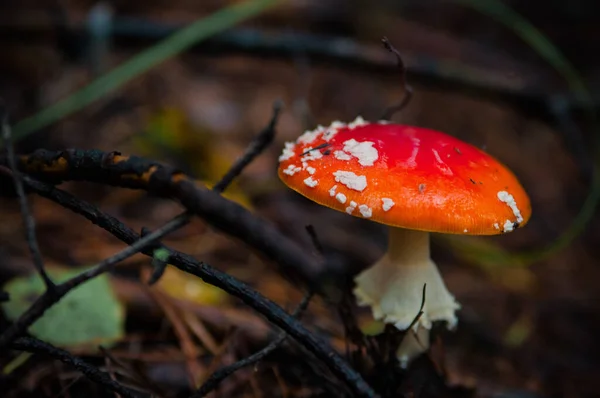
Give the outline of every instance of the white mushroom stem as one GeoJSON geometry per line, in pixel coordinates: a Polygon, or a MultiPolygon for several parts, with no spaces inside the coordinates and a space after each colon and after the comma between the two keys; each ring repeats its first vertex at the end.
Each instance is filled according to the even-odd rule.
{"type": "Polygon", "coordinates": [[[359,305],[370,306],[375,319],[390,323],[400,330],[405,330],[410,327],[419,312],[423,299],[423,287],[426,283],[426,294],[422,315],[413,327],[406,335],[397,352],[398,358],[404,367],[408,362],[429,348],[429,332],[433,321],[446,321],[449,328],[453,328],[457,322],[455,311],[461,307],[447,289],[435,263],[430,259],[429,233],[399,228],[390,228],[388,250],[385,255],[372,266],[361,273],[355,279],[356,287],[354,291],[359,305]]]}

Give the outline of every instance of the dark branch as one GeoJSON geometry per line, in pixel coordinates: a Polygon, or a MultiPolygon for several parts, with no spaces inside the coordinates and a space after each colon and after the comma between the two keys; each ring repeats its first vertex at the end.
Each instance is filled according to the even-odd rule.
{"type": "MultiPolygon", "coordinates": [[[[417,323],[424,313],[424,306],[426,302],[426,284],[424,284],[422,291],[422,299],[420,307],[418,312],[413,319],[411,323],[404,331],[400,331],[393,326],[387,325],[386,329],[389,333],[391,335],[388,339],[387,344],[387,366],[392,366],[398,361],[396,354],[397,350],[403,339],[407,333],[412,333],[412,329],[417,323]]],[[[421,345],[423,343],[418,340],[418,336],[415,336],[421,345]]]]}
{"type": "Polygon", "coordinates": [[[72,366],[85,375],[89,379],[102,386],[109,391],[119,394],[123,397],[131,398],[150,397],[150,394],[133,391],[114,380],[106,373],[102,371],[64,350],[34,338],[22,337],[11,343],[10,347],[16,350],[39,354],[47,355],[64,363],[72,366]]]}
{"type": "Polygon", "coordinates": [[[27,199],[24,190],[20,172],[18,171],[17,162],[15,158],[14,148],[12,142],[12,133],[8,121],[8,116],[3,104],[4,103],[0,103],[0,121],[1,125],[3,142],[7,152],[8,165],[12,171],[12,175],[16,192],[18,196],[20,205],[23,222],[25,229],[27,243],[36,269],[40,275],[48,291],[51,291],[56,287],[46,272],[36,236],[35,229],[35,221],[29,207],[27,199]]]}
{"type": "Polygon", "coordinates": [[[245,152],[235,163],[221,179],[221,180],[214,185],[213,190],[220,193],[224,191],[231,183],[244,169],[252,161],[268,147],[272,142],[274,138],[276,130],[275,129],[280,113],[283,107],[283,103],[280,101],[276,101],[273,106],[273,114],[269,123],[250,144],[247,148],[245,152]]]}
{"type": "MultiPolygon", "coordinates": [[[[200,398],[205,396],[219,386],[222,381],[238,370],[256,363],[264,358],[274,351],[284,342],[287,337],[286,333],[282,332],[278,337],[262,349],[259,351],[241,360],[220,369],[213,373],[210,377],[190,398],[200,398]]],[[[302,312],[306,309],[313,294],[307,293],[292,315],[296,318],[300,317],[302,312]]]]}
{"type": "MultiPolygon", "coordinates": [[[[153,247],[154,251],[152,258],[152,262],[153,270],[151,275],[148,281],[148,285],[152,285],[156,283],[161,278],[165,271],[168,265],[168,251],[166,252],[164,251],[165,249],[155,243],[153,247]]],[[[141,235],[142,237],[147,235],[152,231],[147,228],[142,228],[141,235]]]]}
{"type": "MultiPolygon", "coordinates": [[[[282,109],[283,105],[281,101],[276,101],[273,105],[273,113],[270,122],[255,138],[248,146],[245,152],[216,184],[213,189],[216,193],[222,193],[245,168],[271,144],[275,136],[276,131],[275,127],[282,109]]],[[[169,262],[159,260],[154,257],[153,267],[154,266],[153,272],[148,282],[151,285],[157,282],[163,274],[169,262]]],[[[193,213],[189,210],[179,215],[179,228],[188,223],[193,213]]]]}
{"type": "MultiPolygon", "coordinates": [[[[300,323],[280,307],[246,285],[242,282],[205,264],[186,254],[164,247],[169,253],[169,263],[183,271],[192,274],[240,299],[244,303],[258,312],[293,338],[327,366],[336,377],[345,382],[348,386],[357,396],[373,398],[378,396],[366,383],[358,373],[351,368],[337,352],[319,338],[315,336],[300,323]]],[[[86,218],[129,245],[141,239],[139,235],[116,219],[104,213],[98,208],[48,184],[37,181],[24,175],[23,181],[31,190],[86,218]]],[[[146,246],[141,252],[148,256],[153,256],[154,250],[146,246]]]]}
{"type": "MultiPolygon", "coordinates": [[[[280,267],[283,274],[299,281],[317,290],[322,270],[321,264],[317,259],[294,242],[286,238],[271,224],[259,218],[240,205],[223,197],[217,193],[197,184],[194,179],[171,167],[139,157],[122,155],[117,152],[107,153],[95,150],[88,151],[73,149],[53,152],[44,150],[39,150],[28,156],[20,157],[19,167],[23,171],[46,182],[57,183],[61,181],[87,181],[135,189],[142,189],[158,196],[177,199],[188,211],[200,217],[214,227],[240,240],[263,254],[280,267]]],[[[7,161],[0,156],[0,165],[7,161]]]]}
{"type": "Polygon", "coordinates": [[[328,143],[324,143],[312,148],[311,148],[302,153],[300,156],[304,156],[308,154],[313,151],[323,149],[328,147],[332,145],[333,144],[328,143]]]}
{"type": "Polygon", "coordinates": [[[386,49],[392,53],[396,56],[398,69],[400,70],[401,83],[403,87],[404,95],[401,101],[397,104],[392,106],[385,110],[385,111],[381,118],[383,120],[390,120],[395,113],[400,111],[406,107],[410,101],[412,97],[413,93],[413,89],[407,82],[407,69],[405,65],[402,57],[398,50],[394,47],[386,37],[382,38],[382,43],[386,49]]]}
{"type": "Polygon", "coordinates": [[[315,229],[313,225],[309,224],[305,228],[311,239],[313,245],[319,254],[322,256],[324,255],[324,249],[320,241],[315,229]]]}
{"type": "MultiPolygon", "coordinates": [[[[110,270],[113,266],[145,249],[166,234],[175,230],[181,221],[181,217],[177,217],[160,228],[144,237],[140,238],[124,249],[109,258],[104,260],[87,270],[47,291],[36,299],[34,303],[14,322],[0,335],[0,351],[14,339],[22,334],[53,305],[73,289],[82,284],[110,270]]],[[[22,180],[28,180],[28,177],[24,176],[22,180]]]]}

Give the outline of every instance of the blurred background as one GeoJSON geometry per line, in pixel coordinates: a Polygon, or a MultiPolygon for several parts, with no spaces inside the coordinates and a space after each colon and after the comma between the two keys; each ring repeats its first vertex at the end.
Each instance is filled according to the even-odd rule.
{"type": "MultiPolygon", "coordinates": [[[[0,96],[8,106],[20,154],[38,149],[93,148],[143,156],[179,167],[209,185],[217,181],[271,117],[273,101],[280,99],[285,103],[275,144],[246,170],[226,195],[278,226],[282,232],[312,250],[303,226],[314,224],[331,263],[354,274],[379,257],[385,248],[385,228],[319,206],[286,189],[276,176],[277,158],[285,141],[291,141],[307,129],[336,120],[375,119],[403,96],[402,74],[380,41],[385,35],[402,54],[415,95],[408,106],[393,121],[441,130],[484,149],[511,168],[530,194],[534,214],[528,226],[501,237],[433,236],[433,255],[449,287],[463,306],[457,331],[444,334],[443,362],[448,384],[473,388],[480,397],[600,397],[600,270],[597,259],[600,231],[594,211],[600,192],[596,169],[600,154],[595,116],[600,75],[598,51],[600,12],[597,1],[417,0],[331,0],[249,1],[256,4],[256,13],[233,24],[222,10],[241,2],[212,0],[81,1],[4,0],[0,6],[0,96]],[[159,49],[125,70],[121,67],[190,23],[212,16],[213,26],[199,41],[180,52],[159,49]]],[[[124,369],[134,385],[149,379],[162,396],[177,397],[221,366],[250,353],[270,336],[267,322],[218,290],[170,269],[158,285],[151,288],[141,282],[151,270],[148,258],[137,256],[125,262],[97,294],[110,300],[113,328],[105,334],[57,336],[49,327],[37,327],[38,337],[104,363],[106,357],[94,348],[99,341],[111,345],[112,367],[124,369]]],[[[164,241],[243,280],[284,307],[291,308],[303,295],[248,248],[196,220],[164,241]]],[[[59,274],[100,261],[124,246],[89,222],[39,197],[30,196],[45,263],[59,274]]],[[[82,183],[62,186],[136,228],[159,226],[181,211],[179,205],[134,191],[82,183]]],[[[102,394],[70,368],[47,359],[2,362],[10,396],[66,396],[65,391],[102,394]]],[[[26,277],[32,272],[17,201],[5,199],[0,202],[0,283],[23,283],[20,292],[36,291],[26,277]]],[[[285,373],[277,358],[260,367],[241,372],[219,390],[225,396],[311,396],[310,383],[302,388],[301,376],[285,373]],[[264,393],[265,385],[278,385],[283,389],[264,393]],[[277,380],[289,383],[286,391],[277,380]]],[[[327,336],[336,347],[344,348],[342,329],[334,311],[318,299],[313,302],[304,323],[327,336]]],[[[81,330],[97,330],[92,320],[82,316],[81,330]]],[[[4,322],[23,309],[5,309],[4,322]]]]}

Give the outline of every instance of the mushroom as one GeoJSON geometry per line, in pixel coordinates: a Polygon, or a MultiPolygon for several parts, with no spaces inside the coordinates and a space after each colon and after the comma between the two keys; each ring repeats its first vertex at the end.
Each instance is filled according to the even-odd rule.
{"type": "Polygon", "coordinates": [[[456,311],[461,307],[447,289],[437,267],[430,257],[430,232],[469,235],[494,235],[510,232],[527,223],[532,212],[529,198],[514,174],[494,158],[479,149],[456,138],[434,130],[385,122],[367,122],[359,117],[349,124],[334,122],[328,127],[320,126],[303,134],[294,142],[287,143],[280,158],[278,174],[286,185],[313,201],[333,209],[390,226],[387,252],[374,264],[356,277],[354,293],[359,305],[370,306],[374,318],[394,325],[402,331],[411,328],[398,348],[397,357],[405,367],[410,360],[428,349],[430,329],[433,321],[445,321],[450,330],[457,324],[456,311]],[[423,313],[413,325],[422,303],[426,285],[423,313]]]}

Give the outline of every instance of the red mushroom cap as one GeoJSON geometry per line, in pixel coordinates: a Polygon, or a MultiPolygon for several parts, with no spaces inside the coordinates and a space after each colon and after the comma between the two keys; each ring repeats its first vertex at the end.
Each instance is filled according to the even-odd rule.
{"type": "Polygon", "coordinates": [[[510,231],[527,223],[532,212],[529,198],[517,179],[505,166],[489,155],[475,147],[443,133],[423,128],[381,122],[371,123],[359,118],[349,124],[334,122],[328,127],[319,126],[316,130],[306,132],[294,143],[287,143],[280,158],[278,173],[283,182],[291,188],[314,201],[331,208],[388,225],[424,231],[478,235],[492,235],[510,231]]]}

